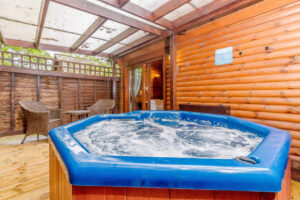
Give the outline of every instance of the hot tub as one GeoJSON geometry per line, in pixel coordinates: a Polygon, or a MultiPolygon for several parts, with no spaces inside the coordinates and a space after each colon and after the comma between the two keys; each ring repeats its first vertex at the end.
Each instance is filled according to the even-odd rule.
{"type": "Polygon", "coordinates": [[[219,197],[230,199],[288,199],[290,194],[290,168],[288,160],[288,156],[291,138],[288,132],[228,116],[188,112],[166,111],[142,111],[124,114],[112,115],[98,115],[53,129],[49,132],[50,154],[50,199],[57,199],[196,199],[220,199],[219,197]]]}

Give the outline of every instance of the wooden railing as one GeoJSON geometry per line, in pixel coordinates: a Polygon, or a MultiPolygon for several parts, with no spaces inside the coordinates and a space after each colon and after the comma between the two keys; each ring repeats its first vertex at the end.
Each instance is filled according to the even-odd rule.
{"type": "MultiPolygon", "coordinates": [[[[85,75],[87,75],[110,78],[113,77],[113,68],[108,66],[90,64],[75,62],[60,60],[49,58],[30,55],[26,55],[19,53],[3,51],[0,51],[0,66],[7,67],[11,67],[27,69],[38,70],[67,73],[85,75]]],[[[120,77],[120,69],[116,67],[116,77],[120,77]]]]}

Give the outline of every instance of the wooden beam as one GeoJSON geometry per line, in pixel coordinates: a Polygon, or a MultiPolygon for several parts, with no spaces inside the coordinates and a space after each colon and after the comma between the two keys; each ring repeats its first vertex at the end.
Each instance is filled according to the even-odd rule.
{"type": "Polygon", "coordinates": [[[211,3],[188,14],[174,21],[173,23],[176,32],[181,32],[185,30],[190,29],[196,26],[206,23],[210,21],[231,13],[243,8],[259,2],[263,0],[216,0],[211,3]]]}
{"type": "Polygon", "coordinates": [[[42,0],[39,16],[38,26],[37,29],[35,41],[35,48],[39,48],[40,41],[44,25],[45,20],[47,13],[49,5],[50,0],[42,0]]]}
{"type": "Polygon", "coordinates": [[[118,35],[112,39],[110,40],[112,41],[108,42],[105,43],[95,50],[93,54],[96,55],[100,53],[106,49],[107,49],[118,43],[129,36],[138,31],[137,29],[130,27],[129,28],[118,35]]]}
{"type": "Polygon", "coordinates": [[[143,37],[119,49],[111,53],[114,55],[118,55],[117,56],[122,53],[126,51],[131,49],[132,48],[142,44],[149,41],[154,39],[158,37],[154,35],[147,35],[143,37]]]}
{"type": "Polygon", "coordinates": [[[57,77],[57,81],[58,93],[58,108],[61,109],[62,107],[62,92],[61,91],[62,87],[62,83],[61,79],[63,79],[61,77],[57,77]]]}
{"type": "MultiPolygon", "coordinates": [[[[143,19],[151,21],[156,24],[166,28],[168,29],[172,29],[172,23],[168,20],[164,18],[161,18],[155,21],[152,21],[153,18],[153,13],[152,13],[144,8],[140,7],[140,6],[130,2],[130,0],[121,10],[125,11],[136,16],[143,18],[143,19]]],[[[118,4],[114,1],[108,0],[97,0],[99,1],[110,5],[115,7],[119,8],[118,4]]]]}
{"type": "Polygon", "coordinates": [[[4,45],[6,45],[6,41],[2,32],[1,31],[0,29],[0,43],[4,45]]]}
{"type": "MultiPolygon", "coordinates": [[[[35,48],[35,43],[33,42],[24,41],[7,38],[6,40],[6,44],[8,45],[21,47],[28,48],[35,48]]],[[[66,47],[53,45],[45,44],[40,43],[39,48],[39,49],[55,51],[63,52],[68,53],[72,53],[70,50],[70,48],[66,47]]],[[[91,51],[79,49],[74,52],[73,53],[88,55],[93,55],[92,51],[91,51]]],[[[102,53],[100,54],[98,54],[98,56],[105,57],[109,57],[110,55],[111,54],[102,53]]]]}
{"type": "Polygon", "coordinates": [[[40,75],[37,75],[36,78],[36,95],[37,101],[40,101],[40,75]]]}
{"type": "Polygon", "coordinates": [[[11,74],[11,82],[10,99],[10,129],[12,132],[15,128],[15,117],[14,119],[15,111],[15,74],[13,71],[11,74]]]}
{"type": "Polygon", "coordinates": [[[145,47],[153,45],[158,43],[164,40],[160,38],[155,38],[155,39],[147,41],[141,44],[135,46],[117,55],[116,57],[122,57],[132,52],[136,51],[145,47]]]}
{"type": "Polygon", "coordinates": [[[88,75],[73,73],[68,73],[53,71],[40,70],[30,69],[21,68],[6,66],[0,66],[0,71],[9,72],[19,73],[26,74],[37,75],[50,76],[59,77],[76,78],[80,78],[92,80],[111,80],[111,78],[109,77],[100,77],[96,76],[88,75]]]}
{"type": "Polygon", "coordinates": [[[81,90],[80,92],[81,84],[81,80],[82,79],[78,78],[77,86],[78,88],[77,92],[78,100],[77,104],[78,102],[78,110],[81,110],[81,90]]]}
{"type": "Polygon", "coordinates": [[[158,35],[163,37],[165,35],[163,31],[160,29],[155,27],[148,24],[122,14],[112,10],[110,10],[102,6],[94,4],[84,0],[51,0],[54,2],[80,10],[95,15],[123,24],[148,32],[158,35]]]}
{"type": "Polygon", "coordinates": [[[214,0],[214,1],[208,4],[193,11],[177,19],[173,22],[173,26],[176,27],[182,26],[183,25],[198,18],[200,18],[214,11],[229,5],[240,0],[214,0]]]}
{"type": "MultiPolygon", "coordinates": [[[[113,74],[112,89],[112,97],[115,101],[116,103],[117,99],[117,92],[116,83],[117,85],[116,78],[116,60],[113,60],[112,64],[113,68],[113,74]]],[[[114,114],[116,110],[116,109],[116,105],[113,111],[114,114]]]]}
{"type": "Polygon", "coordinates": [[[72,52],[76,51],[87,39],[103,25],[106,21],[107,20],[101,17],[98,17],[89,27],[78,39],[71,47],[70,50],[72,52]]]}
{"type": "Polygon", "coordinates": [[[176,80],[177,72],[176,55],[176,35],[172,35],[170,38],[170,90],[171,96],[170,94],[171,102],[171,110],[177,110],[176,101],[176,80]]]}
{"type": "Polygon", "coordinates": [[[118,0],[118,4],[119,8],[121,8],[129,2],[129,0],[118,0]]]}
{"type": "Polygon", "coordinates": [[[174,1],[171,0],[161,6],[152,12],[152,17],[151,21],[153,21],[157,20],[171,12],[176,9],[184,5],[185,4],[190,2],[192,0],[178,0],[174,1]]]}

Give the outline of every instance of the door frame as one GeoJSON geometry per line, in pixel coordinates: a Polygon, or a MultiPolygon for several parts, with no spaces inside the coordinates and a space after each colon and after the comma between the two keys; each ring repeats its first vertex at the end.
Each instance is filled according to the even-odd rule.
{"type": "Polygon", "coordinates": [[[129,93],[130,89],[129,90],[130,84],[129,86],[130,81],[129,80],[130,76],[129,74],[131,69],[137,68],[142,66],[142,78],[141,87],[143,91],[142,102],[142,109],[145,110],[150,110],[151,108],[151,102],[150,104],[151,98],[151,75],[150,71],[151,63],[155,61],[162,60],[163,84],[163,99],[164,109],[166,100],[165,101],[166,94],[165,96],[166,86],[166,82],[165,84],[166,79],[165,60],[163,55],[158,57],[146,61],[134,64],[135,65],[124,66],[124,80],[125,78],[124,85],[125,89],[123,90],[125,91],[124,98],[125,106],[124,110],[125,112],[129,112],[129,108],[130,100],[131,97],[129,93]],[[146,94],[146,87],[148,87],[148,91],[146,94]],[[148,69],[148,73],[144,73],[147,71],[148,69]]]}

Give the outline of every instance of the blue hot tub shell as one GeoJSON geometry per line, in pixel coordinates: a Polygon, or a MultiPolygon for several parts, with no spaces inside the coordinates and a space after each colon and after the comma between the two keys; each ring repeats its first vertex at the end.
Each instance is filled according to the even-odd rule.
{"type": "Polygon", "coordinates": [[[189,112],[171,111],[141,111],[115,115],[98,115],[62,126],[54,129],[50,131],[49,135],[61,157],[64,162],[69,174],[69,181],[72,185],[89,186],[141,187],[158,188],[169,188],[192,189],[215,190],[248,191],[273,192],[277,192],[281,190],[281,184],[287,163],[291,137],[288,132],[237,118],[228,116],[189,112]],[[264,136],[263,140],[253,152],[248,157],[257,161],[257,164],[250,164],[238,161],[234,159],[213,159],[191,158],[145,157],[113,156],[104,156],[91,154],[73,137],[73,133],[83,129],[87,126],[102,120],[117,119],[129,119],[141,120],[145,118],[161,118],[191,120],[196,119],[207,120],[214,124],[223,124],[224,126],[254,133],[264,136]]]}

